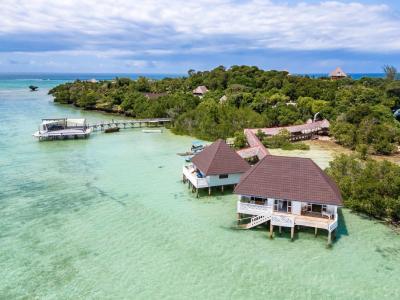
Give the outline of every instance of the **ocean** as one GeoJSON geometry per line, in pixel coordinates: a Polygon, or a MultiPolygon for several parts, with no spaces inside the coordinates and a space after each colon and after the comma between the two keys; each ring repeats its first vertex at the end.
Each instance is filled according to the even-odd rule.
{"type": "MultiPolygon", "coordinates": [[[[223,194],[216,192],[210,197],[203,193],[198,200],[181,181],[183,158],[175,154],[189,149],[193,137],[174,135],[167,130],[160,134],[145,134],[139,129],[127,129],[114,134],[95,133],[87,140],[39,142],[32,137],[43,117],[86,117],[90,122],[117,118],[111,115],[78,110],[72,107],[53,103],[51,96],[47,95],[48,89],[60,83],[75,79],[76,75],[51,75],[29,77],[25,74],[18,78],[1,75],[0,87],[0,299],[397,299],[400,295],[400,236],[385,225],[342,209],[337,239],[331,248],[326,247],[326,233],[322,232],[315,238],[312,231],[302,230],[296,233],[294,242],[290,241],[288,231],[270,241],[267,228],[240,231],[235,227],[237,198],[228,191],[223,194]],[[39,92],[29,92],[28,87],[31,83],[39,86],[39,92]]],[[[334,154],[315,147],[309,151],[284,152],[275,150],[274,154],[309,156],[325,169],[334,154]]],[[[86,78],[102,78],[88,73],[86,78]]]]}

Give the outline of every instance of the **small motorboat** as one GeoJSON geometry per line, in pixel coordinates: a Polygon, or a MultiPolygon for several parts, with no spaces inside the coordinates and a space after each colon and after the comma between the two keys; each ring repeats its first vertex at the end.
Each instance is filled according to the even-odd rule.
{"type": "Polygon", "coordinates": [[[103,131],[106,133],[110,133],[119,132],[120,128],[118,127],[110,127],[112,128],[107,128],[103,131]]]}
{"type": "Polygon", "coordinates": [[[198,141],[194,141],[192,142],[191,151],[196,154],[197,153],[201,152],[205,147],[202,143],[203,142],[198,141]]]}

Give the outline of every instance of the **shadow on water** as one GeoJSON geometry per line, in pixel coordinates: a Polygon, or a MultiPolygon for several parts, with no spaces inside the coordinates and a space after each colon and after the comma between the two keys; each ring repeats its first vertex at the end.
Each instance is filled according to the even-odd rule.
{"type": "Polygon", "coordinates": [[[336,231],[336,235],[334,240],[332,241],[334,242],[338,241],[341,237],[342,235],[347,236],[349,235],[346,224],[346,221],[343,215],[342,209],[339,208],[338,211],[338,216],[339,222],[338,227],[336,231]]]}
{"type": "MultiPolygon", "coordinates": [[[[198,193],[198,197],[201,199],[203,199],[207,200],[207,199],[209,196],[214,197],[220,197],[225,196],[234,195],[234,190],[233,186],[225,186],[224,189],[224,191],[222,191],[221,187],[215,187],[211,188],[211,195],[209,195],[209,191],[208,188],[205,188],[199,189],[198,193]]],[[[196,191],[193,192],[194,197],[196,197],[196,191]]],[[[187,184],[186,182],[186,188],[188,188],[187,184]]],[[[189,191],[190,194],[190,190],[188,189],[189,191]]]]}

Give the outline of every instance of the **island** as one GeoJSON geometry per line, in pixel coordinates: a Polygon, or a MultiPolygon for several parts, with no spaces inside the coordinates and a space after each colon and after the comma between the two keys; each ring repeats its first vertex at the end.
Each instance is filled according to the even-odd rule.
{"type": "MultiPolygon", "coordinates": [[[[400,167],[385,160],[379,161],[372,159],[371,155],[388,156],[399,153],[400,123],[396,118],[400,103],[400,81],[391,73],[385,78],[363,78],[354,80],[339,68],[324,77],[315,78],[308,76],[290,74],[286,71],[265,70],[252,66],[233,66],[229,68],[220,66],[210,71],[189,71],[187,76],[157,80],[141,77],[136,79],[122,78],[92,82],[78,80],[60,85],[49,91],[56,103],[70,104],[83,109],[116,113],[135,118],[171,118],[170,128],[175,134],[189,135],[205,140],[214,141],[234,137],[234,147],[243,153],[271,148],[306,149],[307,145],[298,140],[314,136],[307,133],[308,124],[329,124],[329,130],[325,133],[330,141],[349,149],[352,155],[339,155],[325,172],[337,183],[343,197],[343,206],[397,225],[400,219],[400,167]],[[256,141],[256,145],[251,145],[251,141],[256,141]]],[[[318,126],[322,131],[328,127],[318,126]]]]}

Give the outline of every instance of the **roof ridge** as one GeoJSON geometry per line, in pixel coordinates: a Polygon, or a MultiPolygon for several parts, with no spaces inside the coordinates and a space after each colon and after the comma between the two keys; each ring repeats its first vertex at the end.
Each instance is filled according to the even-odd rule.
{"type": "Polygon", "coordinates": [[[235,189],[245,181],[246,181],[251,174],[260,166],[262,161],[263,161],[268,157],[273,157],[273,155],[267,155],[262,159],[255,165],[248,170],[243,176],[243,177],[238,184],[235,189]]]}
{"type": "Polygon", "coordinates": [[[218,152],[221,146],[223,141],[222,139],[218,139],[216,142],[216,146],[217,146],[215,151],[214,152],[213,154],[212,152],[212,158],[209,163],[206,169],[205,173],[209,173],[208,172],[210,168],[213,164],[215,159],[216,159],[216,155],[218,152]]]}

